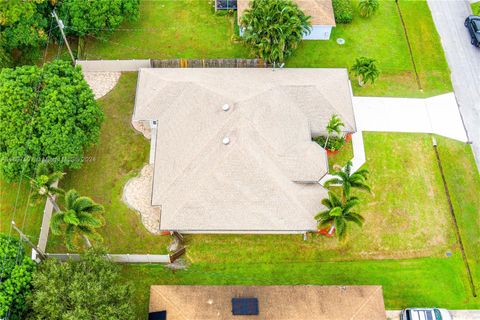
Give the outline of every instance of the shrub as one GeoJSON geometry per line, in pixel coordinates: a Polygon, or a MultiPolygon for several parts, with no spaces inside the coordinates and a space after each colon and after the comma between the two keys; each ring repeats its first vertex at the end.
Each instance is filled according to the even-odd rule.
{"type": "Polygon", "coordinates": [[[119,266],[107,259],[104,253],[90,250],[77,261],[69,260],[63,263],[53,259],[48,259],[41,264],[33,276],[33,293],[30,299],[33,311],[32,318],[56,320],[71,319],[93,320],[100,319],[135,319],[132,307],[132,289],[130,285],[125,285],[119,272],[119,266]]]}
{"type": "Polygon", "coordinates": [[[333,0],[332,2],[334,11],[335,19],[336,23],[344,24],[348,24],[352,22],[353,18],[353,7],[351,1],[352,0],[333,0]]]}
{"type": "Polygon", "coordinates": [[[254,0],[251,4],[251,8],[245,10],[241,19],[241,26],[244,28],[243,39],[247,46],[250,46],[253,52],[260,58],[269,63],[285,61],[295,50],[305,34],[311,31],[310,17],[305,15],[300,9],[297,4],[290,0],[254,0]]]}
{"type": "Polygon", "coordinates": [[[0,262],[2,265],[0,269],[0,319],[7,319],[7,313],[10,315],[8,319],[13,320],[23,319],[23,315],[26,309],[26,298],[30,291],[30,285],[32,277],[32,273],[35,267],[35,263],[26,255],[22,245],[17,239],[0,234],[0,262]]]}
{"type": "Polygon", "coordinates": [[[355,64],[351,68],[351,70],[358,79],[359,86],[363,86],[365,84],[369,82],[373,85],[380,75],[380,71],[377,66],[375,59],[365,57],[361,57],[356,59],[355,64]]]}
{"type": "Polygon", "coordinates": [[[38,162],[44,160],[50,161],[55,171],[62,171],[66,168],[79,168],[83,162],[83,153],[85,149],[98,141],[103,114],[82,74],[80,67],[72,67],[70,63],[58,60],[44,65],[43,70],[36,66],[25,66],[14,69],[5,68],[0,71],[0,169],[5,179],[11,181],[19,178],[22,173],[28,176],[32,175],[38,162]]]}
{"type": "Polygon", "coordinates": [[[380,5],[378,0],[360,0],[359,4],[358,6],[360,15],[364,17],[369,17],[375,13],[378,9],[380,5]]]}
{"type": "MultiPolygon", "coordinates": [[[[343,137],[333,136],[329,136],[326,148],[327,149],[331,151],[335,151],[339,150],[345,145],[346,141],[347,140],[343,137]]],[[[314,138],[314,141],[318,144],[323,148],[325,144],[327,137],[325,136],[319,136],[314,138]]]]}
{"type": "Polygon", "coordinates": [[[86,1],[84,0],[64,0],[58,2],[58,15],[62,18],[65,25],[69,27],[64,30],[67,34],[76,36],[95,35],[101,35],[113,32],[124,20],[135,21],[139,16],[139,0],[117,0],[113,1],[105,0],[86,1]]]}

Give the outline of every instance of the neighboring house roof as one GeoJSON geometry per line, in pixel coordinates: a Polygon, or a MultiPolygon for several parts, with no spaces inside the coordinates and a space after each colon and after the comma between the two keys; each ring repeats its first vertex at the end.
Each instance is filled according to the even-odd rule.
{"type": "MultiPolygon", "coordinates": [[[[306,15],[311,17],[310,21],[312,25],[332,26],[336,26],[335,20],[332,2],[332,0],[293,0],[306,15]]],[[[241,17],[245,10],[249,8],[251,0],[237,0],[237,15],[240,23],[241,17]]]]}
{"type": "Polygon", "coordinates": [[[315,319],[342,320],[384,320],[386,316],[381,286],[307,286],[303,285],[295,286],[217,286],[162,285],[158,286],[151,286],[149,312],[166,311],[168,320],[202,319],[202,320],[247,318],[252,319],[271,319],[284,320],[288,319],[305,320],[315,319]],[[254,315],[240,317],[232,315],[232,298],[258,298],[258,315],[254,315]]]}
{"type": "Polygon", "coordinates": [[[310,140],[312,136],[322,132],[332,114],[339,114],[346,124],[346,131],[356,131],[347,72],[343,69],[284,69],[280,70],[247,68],[217,69],[177,69],[140,69],[133,121],[156,120],[157,125],[152,205],[161,206],[160,229],[165,230],[177,230],[185,232],[299,232],[315,229],[314,215],[322,208],[320,202],[326,195],[326,190],[317,183],[327,172],[328,168],[325,150],[310,140]],[[229,144],[223,144],[223,139],[229,137],[229,144]],[[226,103],[229,107],[228,112],[222,109],[226,103]]]}

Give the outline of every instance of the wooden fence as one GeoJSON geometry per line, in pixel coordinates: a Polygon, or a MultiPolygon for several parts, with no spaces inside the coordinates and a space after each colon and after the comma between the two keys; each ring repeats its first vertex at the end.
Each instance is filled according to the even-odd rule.
{"type": "Polygon", "coordinates": [[[80,65],[84,72],[112,72],[137,71],[141,68],[266,68],[272,66],[259,59],[172,59],[168,60],[152,59],[147,59],[143,60],[76,60],[76,65],[80,65]]]}
{"type": "Polygon", "coordinates": [[[154,68],[265,68],[269,66],[262,60],[260,59],[181,59],[165,60],[151,59],[151,67],[154,68]]]}

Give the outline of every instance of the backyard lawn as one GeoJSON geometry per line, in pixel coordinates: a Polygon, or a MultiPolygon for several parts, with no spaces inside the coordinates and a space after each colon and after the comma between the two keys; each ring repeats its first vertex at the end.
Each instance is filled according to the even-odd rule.
{"type": "MultiPolygon", "coordinates": [[[[408,45],[395,0],[382,0],[379,11],[368,20],[356,14],[353,23],[348,25],[339,25],[334,29],[330,41],[304,41],[294,55],[287,62],[287,67],[334,67],[349,68],[358,56],[366,56],[376,58],[382,73],[378,83],[361,88],[357,85],[356,80],[352,81],[354,93],[357,95],[400,96],[422,97],[435,95],[452,91],[449,71],[429,9],[425,1],[416,1],[400,0],[399,5],[403,15],[420,81],[420,88],[417,82],[408,45]],[[345,45],[337,44],[336,38],[345,38],[345,45]]],[[[90,37],[86,39],[85,59],[123,59],[156,58],[161,59],[184,58],[247,58],[251,56],[247,49],[233,40],[233,16],[216,16],[208,0],[181,0],[175,1],[162,0],[158,1],[142,1],[140,19],[136,22],[124,23],[107,41],[90,37]]],[[[355,8],[358,0],[353,0],[355,8]]]]}

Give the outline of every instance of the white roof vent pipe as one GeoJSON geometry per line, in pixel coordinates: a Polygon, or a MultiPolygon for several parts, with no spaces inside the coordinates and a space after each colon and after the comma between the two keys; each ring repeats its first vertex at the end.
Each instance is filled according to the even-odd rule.
{"type": "Polygon", "coordinates": [[[231,108],[230,107],[228,104],[224,104],[222,108],[224,112],[225,111],[226,112],[227,111],[231,108]]]}
{"type": "Polygon", "coordinates": [[[230,139],[227,137],[225,137],[222,141],[222,142],[224,145],[228,145],[230,143],[230,139]]]}

